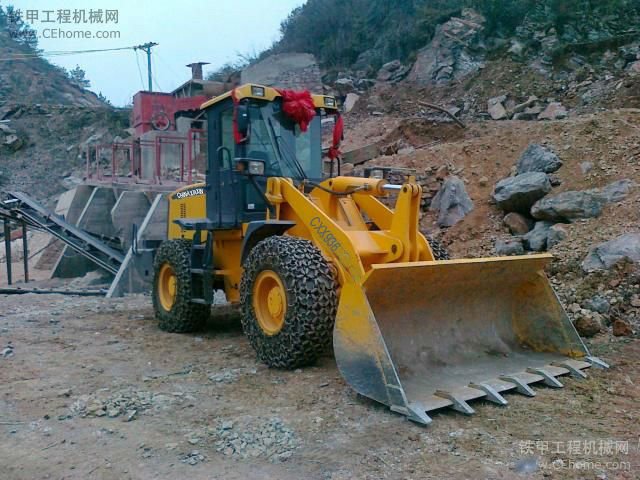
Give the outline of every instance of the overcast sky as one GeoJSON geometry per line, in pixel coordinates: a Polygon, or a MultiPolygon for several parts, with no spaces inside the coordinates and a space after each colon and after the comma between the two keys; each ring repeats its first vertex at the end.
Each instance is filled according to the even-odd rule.
{"type": "MultiPolygon", "coordinates": [[[[197,0],[83,0],[0,0],[3,5],[12,4],[22,11],[23,19],[30,10],[32,27],[38,32],[40,48],[46,51],[81,50],[126,47],[151,42],[160,44],[152,50],[152,64],[155,80],[154,90],[170,91],[190,78],[190,71],[184,65],[196,61],[204,61],[212,63],[205,67],[205,73],[236,59],[239,54],[262,51],[278,39],[280,23],[292,9],[304,3],[304,0],[217,0],[213,1],[197,0]],[[61,39],[52,37],[58,29],[69,31],[89,31],[93,37],[104,31],[118,31],[119,38],[61,39]],[[70,17],[58,16],[58,10],[70,10],[70,17]],[[92,19],[90,10],[102,11],[102,16],[95,12],[92,19]],[[110,10],[108,23],[106,17],[106,10],[110,10]]],[[[137,51],[138,66],[135,52],[131,50],[53,57],[52,62],[69,69],[78,65],[85,70],[93,91],[102,93],[117,106],[128,104],[135,92],[147,87],[146,54],[137,51]]]]}

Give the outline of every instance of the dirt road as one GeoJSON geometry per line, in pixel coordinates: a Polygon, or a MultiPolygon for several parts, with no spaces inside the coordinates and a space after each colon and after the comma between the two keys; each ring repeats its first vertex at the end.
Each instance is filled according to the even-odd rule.
{"type": "Polygon", "coordinates": [[[291,372],[271,370],[259,364],[234,318],[212,318],[206,330],[194,335],[170,335],[157,330],[147,296],[118,300],[30,294],[0,297],[0,477],[8,479],[227,479],[474,478],[499,479],[508,478],[639,478],[638,419],[640,341],[600,337],[592,350],[616,365],[609,372],[593,371],[587,381],[567,379],[563,390],[539,389],[535,399],[510,394],[507,408],[480,403],[473,418],[452,412],[435,415],[433,425],[423,428],[356,394],[342,381],[330,354],[315,367],[291,372]]]}

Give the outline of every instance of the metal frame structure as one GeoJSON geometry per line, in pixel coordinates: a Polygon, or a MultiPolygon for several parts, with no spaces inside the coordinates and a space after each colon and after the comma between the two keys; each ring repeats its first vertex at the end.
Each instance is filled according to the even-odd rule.
{"type": "Polygon", "coordinates": [[[196,166],[196,159],[197,155],[195,147],[197,143],[201,143],[200,154],[206,154],[206,149],[202,144],[206,141],[205,130],[192,128],[184,135],[173,132],[156,136],[154,140],[137,139],[127,143],[99,144],[87,146],[85,151],[86,167],[86,184],[93,185],[131,186],[150,187],[154,190],[171,191],[183,185],[190,185],[193,181],[193,171],[196,166]],[[178,161],[180,172],[178,179],[167,177],[165,173],[166,169],[166,151],[164,147],[170,145],[176,145],[179,149],[178,161]],[[153,149],[153,170],[150,175],[143,168],[143,149],[153,149]],[[110,171],[105,172],[101,166],[100,160],[105,150],[110,151],[109,155],[111,159],[110,171]],[[129,172],[121,175],[119,171],[122,165],[118,157],[120,152],[128,157],[129,167],[129,172]]]}
{"type": "MultiPolygon", "coordinates": [[[[9,199],[5,201],[0,213],[4,217],[5,243],[8,255],[7,268],[8,275],[11,285],[10,249],[10,234],[7,234],[10,221],[19,222],[23,224],[23,244],[26,252],[26,229],[27,225],[39,230],[48,232],[78,253],[91,261],[109,273],[116,274],[124,260],[124,255],[116,250],[110,247],[89,233],[65,221],[63,217],[59,216],[46,209],[36,201],[22,192],[9,192],[9,199]]],[[[25,273],[27,270],[28,255],[25,255],[25,273]]]]}

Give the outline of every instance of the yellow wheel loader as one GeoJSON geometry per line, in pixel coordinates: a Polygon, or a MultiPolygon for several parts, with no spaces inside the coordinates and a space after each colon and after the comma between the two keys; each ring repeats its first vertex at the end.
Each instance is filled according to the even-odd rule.
{"type": "Polygon", "coordinates": [[[543,271],[552,257],[548,255],[452,260],[433,257],[435,250],[419,229],[421,188],[411,176],[403,185],[391,185],[383,179],[325,175],[321,131],[324,118],[339,115],[334,97],[313,95],[312,117],[306,129],[289,115],[281,91],[251,83],[204,103],[208,132],[208,167],[206,182],[182,188],[170,195],[168,239],[156,251],[153,302],[160,328],[172,332],[190,332],[200,327],[208,319],[215,289],[223,289],[229,302],[241,304],[243,329],[261,361],[272,367],[292,369],[313,363],[331,343],[337,365],[344,379],[359,393],[384,404],[418,423],[429,424],[431,411],[449,407],[466,414],[475,412],[468,403],[479,398],[505,406],[504,392],[513,391],[530,396],[535,395],[532,384],[562,387],[559,376],[585,377],[584,369],[591,366],[608,367],[603,361],[591,356],[563,309],[543,271]],[[389,209],[381,199],[395,198],[395,208],[389,209]]]}

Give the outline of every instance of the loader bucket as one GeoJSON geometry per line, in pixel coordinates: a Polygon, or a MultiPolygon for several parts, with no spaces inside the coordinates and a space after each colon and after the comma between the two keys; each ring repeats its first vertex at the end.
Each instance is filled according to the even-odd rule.
{"type": "Polygon", "coordinates": [[[430,423],[427,412],[449,407],[467,414],[475,413],[468,401],[482,398],[503,405],[508,402],[501,393],[510,390],[531,396],[535,394],[529,384],[541,382],[553,387],[563,386],[556,377],[567,374],[584,378],[582,370],[594,364],[605,368],[605,363],[591,356],[564,311],[543,271],[551,255],[532,255],[524,257],[492,258],[374,265],[361,284],[347,283],[342,288],[334,335],[334,349],[338,367],[346,381],[359,393],[382,403],[420,423],[430,423]]]}

